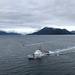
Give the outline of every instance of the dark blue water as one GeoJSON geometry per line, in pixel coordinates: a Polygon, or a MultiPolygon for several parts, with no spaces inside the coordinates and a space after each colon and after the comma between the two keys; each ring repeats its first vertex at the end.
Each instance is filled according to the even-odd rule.
{"type": "Polygon", "coordinates": [[[27,35],[29,36],[0,36],[0,75],[75,75],[75,47],[74,49],[75,45],[75,36],[73,35],[74,36],[68,35],[58,36],[54,35],[50,36],[31,36],[27,35]],[[40,45],[42,46],[42,50],[55,51],[53,52],[59,51],[59,56],[57,55],[52,55],[46,56],[41,59],[33,60],[29,60],[27,57],[28,54],[32,54],[37,48],[38,50],[38,46],[40,45]],[[61,50],[65,50],[67,51],[64,51],[62,52],[61,50]],[[69,49],[67,50],[66,49],[69,49]]]}

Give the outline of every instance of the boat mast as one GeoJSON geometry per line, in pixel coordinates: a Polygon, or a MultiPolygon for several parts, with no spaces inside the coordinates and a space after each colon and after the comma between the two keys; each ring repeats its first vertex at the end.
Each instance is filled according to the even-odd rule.
{"type": "Polygon", "coordinates": [[[39,49],[40,51],[42,49],[40,44],[39,49]]]}

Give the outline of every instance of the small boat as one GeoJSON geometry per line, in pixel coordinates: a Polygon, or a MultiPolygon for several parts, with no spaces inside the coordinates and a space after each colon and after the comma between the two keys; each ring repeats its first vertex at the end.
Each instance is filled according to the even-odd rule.
{"type": "Polygon", "coordinates": [[[38,51],[37,49],[32,55],[28,55],[28,58],[31,59],[35,59],[42,58],[44,56],[49,55],[49,51],[42,51],[40,46],[38,51]]]}
{"type": "Polygon", "coordinates": [[[31,59],[35,59],[43,57],[44,55],[40,50],[36,50],[32,55],[28,55],[28,58],[31,59]]]}

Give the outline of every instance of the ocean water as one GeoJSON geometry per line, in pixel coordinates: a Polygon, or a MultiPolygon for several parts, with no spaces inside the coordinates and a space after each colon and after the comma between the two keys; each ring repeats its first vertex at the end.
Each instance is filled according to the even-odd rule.
{"type": "Polygon", "coordinates": [[[75,75],[75,35],[57,35],[59,36],[55,35],[37,35],[39,36],[33,35],[21,36],[17,35],[13,36],[15,35],[10,36],[5,35],[5,36],[3,35],[1,36],[0,37],[0,75],[75,75]],[[26,55],[33,54],[36,49],[38,49],[39,44],[40,45],[42,46],[42,50],[52,51],[54,53],[52,54],[51,52],[51,54],[40,59],[33,60],[29,60],[26,55]]]}

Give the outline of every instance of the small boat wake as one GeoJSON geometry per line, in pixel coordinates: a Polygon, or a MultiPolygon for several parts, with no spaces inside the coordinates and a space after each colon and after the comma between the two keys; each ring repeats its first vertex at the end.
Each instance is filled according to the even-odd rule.
{"type": "Polygon", "coordinates": [[[75,46],[71,47],[65,49],[54,51],[49,51],[49,54],[58,54],[56,55],[63,53],[61,52],[66,52],[72,50],[74,50],[75,48],[75,46]]]}
{"type": "Polygon", "coordinates": [[[46,44],[51,43],[56,41],[49,41],[47,42],[43,42],[35,43],[26,45],[24,45],[28,47],[29,46],[33,46],[37,45],[46,44]]]}

